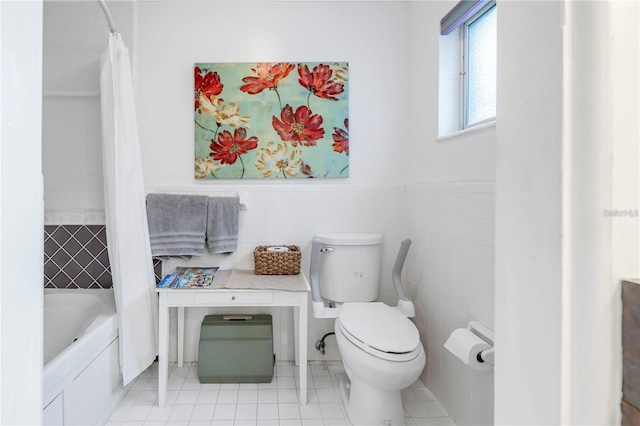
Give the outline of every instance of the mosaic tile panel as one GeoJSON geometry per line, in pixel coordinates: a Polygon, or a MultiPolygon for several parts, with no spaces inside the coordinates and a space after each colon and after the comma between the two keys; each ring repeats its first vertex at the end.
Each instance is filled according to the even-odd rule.
{"type": "MultiPolygon", "coordinates": [[[[44,287],[49,288],[112,288],[112,279],[107,248],[106,230],[104,225],[45,225],[44,230],[44,287]]],[[[157,283],[161,278],[161,261],[154,260],[154,270],[157,283]]]]}

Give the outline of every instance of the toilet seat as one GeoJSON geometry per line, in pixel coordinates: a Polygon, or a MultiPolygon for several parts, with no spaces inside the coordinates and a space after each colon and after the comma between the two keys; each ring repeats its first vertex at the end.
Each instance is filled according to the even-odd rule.
{"type": "Polygon", "coordinates": [[[379,358],[392,361],[407,361],[415,358],[420,352],[420,343],[418,330],[409,319],[384,303],[376,302],[368,303],[344,303],[338,318],[339,327],[347,339],[366,352],[379,358]]]}

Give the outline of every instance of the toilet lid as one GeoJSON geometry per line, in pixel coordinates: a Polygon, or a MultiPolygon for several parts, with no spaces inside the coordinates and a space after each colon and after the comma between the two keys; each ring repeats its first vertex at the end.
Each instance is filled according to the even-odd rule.
{"type": "Polygon", "coordinates": [[[392,354],[404,354],[414,351],[420,342],[418,330],[409,319],[384,303],[376,302],[368,303],[345,303],[339,315],[340,324],[347,332],[364,344],[379,351],[392,354]]]}

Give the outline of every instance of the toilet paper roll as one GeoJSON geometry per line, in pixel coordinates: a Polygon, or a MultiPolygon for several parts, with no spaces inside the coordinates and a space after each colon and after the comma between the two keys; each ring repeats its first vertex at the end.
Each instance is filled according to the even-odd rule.
{"type": "Polygon", "coordinates": [[[446,349],[473,369],[477,371],[485,371],[491,368],[493,364],[478,361],[477,356],[479,353],[490,348],[490,345],[468,329],[464,328],[460,328],[453,331],[447,340],[444,345],[446,349]]]}
{"type": "Polygon", "coordinates": [[[288,247],[280,246],[275,246],[273,247],[268,247],[267,250],[269,252],[288,252],[289,250],[289,248],[288,247]]]}

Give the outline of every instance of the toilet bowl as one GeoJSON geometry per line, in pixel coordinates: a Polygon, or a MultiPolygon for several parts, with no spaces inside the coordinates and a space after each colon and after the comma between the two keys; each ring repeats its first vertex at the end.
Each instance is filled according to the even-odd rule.
{"type": "Polygon", "coordinates": [[[352,425],[405,425],[400,392],[416,381],[424,368],[426,358],[417,329],[408,317],[414,315],[413,303],[407,298],[400,280],[400,274],[411,240],[403,240],[392,274],[394,286],[399,299],[397,308],[376,301],[379,293],[380,263],[382,248],[382,234],[341,233],[320,235],[313,239],[310,272],[314,317],[319,318],[335,318],[334,328],[338,346],[348,379],[340,382],[340,393],[352,425]]]}
{"type": "Polygon", "coordinates": [[[342,381],[340,390],[349,418],[354,425],[405,425],[401,397],[401,391],[409,386],[417,380],[424,367],[426,358],[416,327],[410,320],[392,308],[382,303],[372,302],[368,303],[345,303],[335,323],[335,334],[349,382],[342,381]]]}

